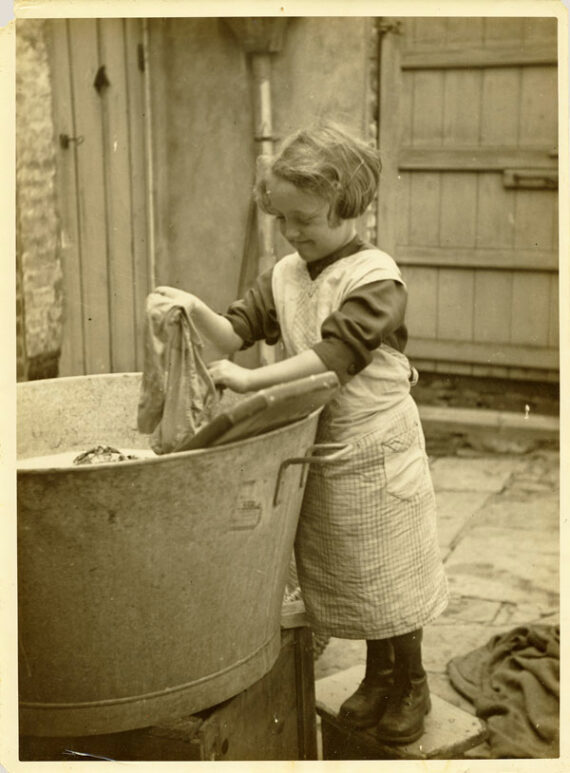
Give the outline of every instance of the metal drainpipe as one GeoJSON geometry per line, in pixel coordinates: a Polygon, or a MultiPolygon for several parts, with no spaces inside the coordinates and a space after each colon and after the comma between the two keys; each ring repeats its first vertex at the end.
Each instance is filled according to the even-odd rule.
{"type": "MultiPolygon", "coordinates": [[[[271,54],[265,53],[252,53],[251,61],[254,84],[254,118],[255,122],[254,137],[258,150],[257,154],[258,164],[264,157],[268,159],[273,155],[274,147],[274,141],[272,133],[271,78],[271,54]]],[[[259,274],[272,267],[275,262],[275,241],[274,218],[262,211],[257,207],[257,231],[259,250],[259,259],[258,270],[259,274]]],[[[262,342],[260,346],[260,355],[261,365],[269,364],[276,361],[276,351],[274,346],[270,347],[262,342]]]]}
{"type": "Polygon", "coordinates": [[[146,162],[147,188],[146,192],[147,198],[147,233],[148,245],[147,250],[149,285],[149,291],[156,285],[156,269],[155,252],[156,248],[155,225],[155,182],[153,158],[154,153],[153,146],[152,108],[150,58],[150,39],[148,18],[143,18],[142,23],[142,41],[145,73],[144,84],[144,138],[146,162]]]}
{"type": "MultiPolygon", "coordinates": [[[[273,153],[271,92],[271,65],[270,54],[256,53],[252,55],[252,68],[254,83],[254,109],[255,131],[254,139],[258,148],[257,156],[271,157],[273,153]]],[[[273,223],[273,218],[258,210],[258,234],[260,250],[259,267],[261,272],[273,265],[275,254],[275,245],[273,223]]]]}
{"type": "MultiPolygon", "coordinates": [[[[279,53],[282,49],[287,19],[279,17],[237,17],[225,19],[227,24],[237,38],[245,53],[249,54],[253,80],[254,138],[257,150],[257,164],[263,163],[264,158],[268,160],[273,154],[271,91],[271,55],[279,53]]],[[[260,272],[272,267],[275,262],[275,235],[273,218],[260,211],[257,206],[258,270],[260,272]]],[[[261,343],[259,351],[261,365],[276,361],[276,349],[261,343]]]]}

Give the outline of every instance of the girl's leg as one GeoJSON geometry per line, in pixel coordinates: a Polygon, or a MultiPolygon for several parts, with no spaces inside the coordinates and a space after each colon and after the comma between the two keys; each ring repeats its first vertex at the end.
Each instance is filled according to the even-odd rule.
{"type": "Polygon", "coordinates": [[[367,647],[366,670],[364,679],[354,694],[347,699],[342,705],[339,712],[339,716],[356,728],[364,728],[373,726],[378,722],[387,705],[392,686],[393,650],[390,638],[380,640],[366,640],[367,647]]]}
{"type": "Polygon", "coordinates": [[[378,734],[383,740],[393,743],[411,743],[420,737],[424,730],[424,716],[429,712],[431,705],[426,673],[423,667],[421,651],[422,628],[413,632],[392,638],[394,650],[394,689],[390,702],[377,727],[378,734]]]}

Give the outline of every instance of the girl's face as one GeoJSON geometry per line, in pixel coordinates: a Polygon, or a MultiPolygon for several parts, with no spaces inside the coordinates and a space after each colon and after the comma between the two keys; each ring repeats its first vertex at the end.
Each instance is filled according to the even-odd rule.
{"type": "Polygon", "coordinates": [[[282,234],[306,262],[312,262],[329,255],[349,242],[356,235],[355,220],[341,220],[335,225],[331,225],[328,220],[330,204],[322,198],[306,191],[274,175],[270,175],[267,184],[271,207],[275,213],[282,234]]]}

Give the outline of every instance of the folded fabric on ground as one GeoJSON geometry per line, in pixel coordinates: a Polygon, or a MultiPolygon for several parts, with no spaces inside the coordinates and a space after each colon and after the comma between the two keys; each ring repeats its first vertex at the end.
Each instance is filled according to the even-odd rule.
{"type": "Polygon", "coordinates": [[[202,356],[202,340],[185,306],[158,292],[153,292],[147,297],[144,348],[144,366],[137,417],[138,431],[147,434],[152,433],[151,447],[158,454],[173,452],[181,449],[196,433],[200,427],[211,419],[217,404],[216,389],[202,356]]]}
{"type": "Polygon", "coordinates": [[[474,704],[477,716],[487,722],[489,751],[492,758],[551,758],[559,756],[560,626],[534,625],[518,627],[507,633],[495,636],[485,645],[465,655],[454,658],[448,663],[448,675],[455,689],[474,704]]]}

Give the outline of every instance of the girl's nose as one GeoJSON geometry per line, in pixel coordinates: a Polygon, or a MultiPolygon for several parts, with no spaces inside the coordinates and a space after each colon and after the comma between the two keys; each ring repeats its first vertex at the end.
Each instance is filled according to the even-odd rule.
{"type": "Polygon", "coordinates": [[[285,221],[281,223],[281,230],[284,237],[289,240],[298,238],[300,234],[300,229],[296,224],[285,221]]]}

